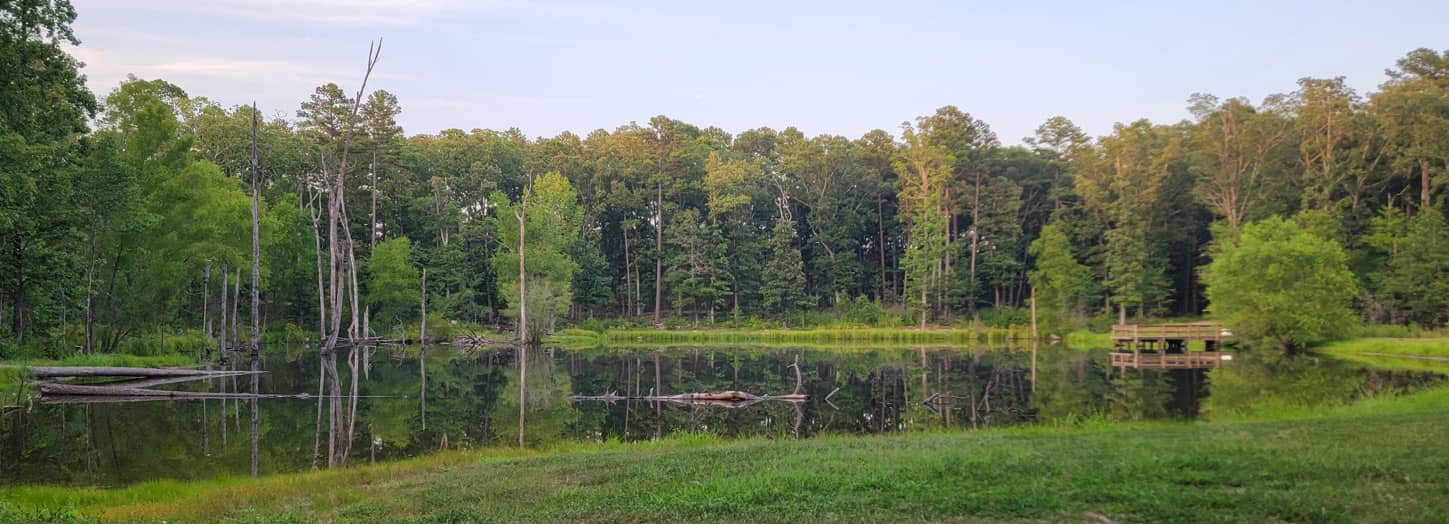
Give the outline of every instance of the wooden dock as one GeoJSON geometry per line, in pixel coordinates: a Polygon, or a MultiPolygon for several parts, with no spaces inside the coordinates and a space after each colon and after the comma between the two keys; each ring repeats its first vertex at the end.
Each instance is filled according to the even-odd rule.
{"type": "Polygon", "coordinates": [[[1215,368],[1224,360],[1231,360],[1231,355],[1221,351],[1222,343],[1232,338],[1232,333],[1219,324],[1201,322],[1146,325],[1118,325],[1113,327],[1111,337],[1114,346],[1111,356],[1111,363],[1114,367],[1145,369],[1192,369],[1215,368]],[[1188,344],[1195,341],[1201,341],[1204,346],[1204,351],[1189,351],[1188,344]]]}

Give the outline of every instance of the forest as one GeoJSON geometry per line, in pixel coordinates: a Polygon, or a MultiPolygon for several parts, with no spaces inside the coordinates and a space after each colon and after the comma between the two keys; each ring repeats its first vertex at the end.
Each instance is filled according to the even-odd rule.
{"type": "MultiPolygon", "coordinates": [[[[423,318],[502,329],[521,323],[538,334],[574,326],[795,327],[826,324],[902,326],[1026,324],[1034,300],[1048,334],[1146,318],[1218,316],[1250,322],[1255,312],[1304,309],[1319,321],[1310,339],[1358,322],[1442,328],[1449,319],[1449,229],[1445,217],[1449,164],[1449,52],[1415,48],[1390,65],[1376,91],[1358,93],[1341,78],[1304,78],[1261,100],[1201,93],[1186,96],[1187,119],[1156,123],[1126,115],[1106,136],[1090,137],[1066,117],[1053,117],[1014,146],[964,109],[991,101],[967,101],[854,137],[763,127],[735,132],[660,116],[586,133],[530,138],[507,124],[408,135],[396,122],[407,102],[367,83],[360,59],[356,76],[299,94],[296,108],[228,107],[162,79],[131,78],[103,94],[86,88],[83,66],[61,46],[80,44],[70,27],[77,13],[66,1],[7,3],[0,18],[0,193],[0,358],[51,357],[77,352],[138,352],[159,338],[211,335],[240,315],[268,332],[320,339],[399,332],[423,318]],[[1310,290],[1265,304],[1249,288],[1269,281],[1310,290]],[[256,293],[259,309],[236,307],[256,293]],[[1345,307],[1314,312],[1314,302],[1345,307]]],[[[380,43],[368,57],[366,72],[388,66],[380,43]]],[[[1275,326],[1249,327],[1273,338],[1275,326]]]]}

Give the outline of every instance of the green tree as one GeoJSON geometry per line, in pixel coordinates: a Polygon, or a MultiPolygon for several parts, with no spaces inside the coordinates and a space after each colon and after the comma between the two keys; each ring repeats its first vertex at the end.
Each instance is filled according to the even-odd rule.
{"type": "Polygon", "coordinates": [[[82,160],[88,153],[78,138],[97,109],[96,100],[85,85],[79,63],[59,47],[60,43],[79,44],[70,27],[77,14],[68,0],[35,0],[0,4],[0,150],[0,317],[16,341],[24,341],[28,323],[44,328],[64,318],[69,298],[84,294],[73,289],[80,249],[74,230],[85,206],[76,204],[90,197],[72,194],[77,185],[84,186],[82,160]]]}
{"type": "Polygon", "coordinates": [[[1438,209],[1425,209],[1406,220],[1394,220],[1403,215],[1393,212],[1391,207],[1384,219],[1375,221],[1378,247],[1388,254],[1387,265],[1375,277],[1381,299],[1404,313],[1408,319],[1432,328],[1442,327],[1449,318],[1449,223],[1438,209]]]}
{"type": "Polygon", "coordinates": [[[379,316],[390,315],[395,324],[404,320],[404,314],[411,311],[413,307],[420,303],[419,270],[411,262],[412,243],[406,236],[386,240],[378,244],[367,263],[368,275],[366,303],[376,309],[379,316]]]}
{"type": "Polygon", "coordinates": [[[668,237],[671,254],[665,276],[674,299],[676,310],[688,310],[693,321],[697,324],[700,311],[708,312],[711,318],[724,292],[727,281],[723,274],[723,245],[718,226],[699,220],[699,213],[693,209],[687,209],[675,214],[668,237]]]}
{"type": "Polygon", "coordinates": [[[1326,79],[1304,78],[1298,81],[1299,89],[1290,95],[1288,101],[1295,114],[1294,124],[1299,138],[1299,157],[1302,173],[1298,184],[1302,192],[1302,208],[1326,211],[1331,209],[1344,199],[1351,197],[1347,181],[1356,158],[1347,150],[1351,141],[1364,131],[1357,116],[1361,108],[1360,96],[1344,82],[1344,76],[1326,79]]]}
{"type": "MultiPolygon", "coordinates": [[[[710,154],[707,162],[705,184],[709,216],[722,238],[723,259],[720,273],[727,281],[721,291],[730,297],[730,307],[737,313],[758,304],[762,273],[767,251],[766,240],[760,233],[768,222],[763,218],[771,212],[778,212],[774,205],[769,204],[769,189],[762,179],[758,160],[736,159],[724,160],[718,152],[710,154]]],[[[746,132],[742,137],[751,137],[753,132],[746,132]]]]}
{"type": "Polygon", "coordinates": [[[499,246],[492,259],[502,297],[509,302],[503,313],[506,317],[519,318],[519,252],[520,242],[518,216],[523,214],[525,228],[523,250],[526,277],[528,333],[540,335],[552,332],[557,317],[567,313],[572,301],[572,279],[577,267],[568,254],[577,237],[581,216],[576,193],[566,178],[559,173],[549,172],[536,178],[525,190],[527,194],[518,202],[510,202],[504,194],[496,193],[489,199],[497,205],[492,215],[499,241],[499,246]]]}
{"type": "Polygon", "coordinates": [[[1397,61],[1397,69],[1388,70],[1390,80],[1382,86],[1381,91],[1372,95],[1370,109],[1374,114],[1377,125],[1381,127],[1393,145],[1395,170],[1404,173],[1417,172],[1420,208],[1432,208],[1433,195],[1437,188],[1449,182],[1445,178],[1449,172],[1449,50],[1440,52],[1420,47],[1397,61]]]}
{"type": "Polygon", "coordinates": [[[1169,297],[1170,288],[1166,273],[1166,257],[1156,256],[1166,228],[1163,218],[1169,181],[1179,168],[1182,154],[1180,129],[1153,125],[1144,119],[1128,124],[1115,126],[1113,135],[1102,138],[1096,155],[1079,155],[1074,186],[1088,208],[1105,222],[1104,282],[1118,310],[1119,320],[1124,322],[1128,308],[1136,308],[1139,317],[1160,308],[1169,297]]]}
{"type": "Polygon", "coordinates": [[[1281,106],[1279,98],[1265,105],[1266,111],[1255,107],[1246,99],[1234,98],[1223,101],[1212,95],[1196,94],[1190,98],[1190,111],[1197,120],[1189,135],[1191,169],[1196,177],[1195,194],[1198,199],[1231,227],[1235,228],[1245,221],[1260,216],[1264,205],[1285,184],[1292,157],[1293,122],[1290,117],[1270,109],[1276,103],[1281,106]]]}
{"type": "Polygon", "coordinates": [[[762,291],[764,308],[770,313],[786,319],[790,313],[798,312],[813,305],[805,291],[805,279],[800,251],[796,244],[797,236],[793,220],[783,215],[776,220],[769,244],[771,256],[764,269],[763,287],[762,291]]]}
{"type": "Polygon", "coordinates": [[[1069,237],[1054,223],[1044,226],[1039,237],[1029,246],[1029,253],[1034,259],[1034,268],[1029,274],[1029,280],[1036,293],[1042,326],[1046,332],[1061,334],[1078,327],[1085,298],[1090,294],[1093,285],[1091,269],[1075,260],[1069,237]]]}
{"type": "Polygon", "coordinates": [[[1350,304],[1357,295],[1357,285],[1342,248],[1336,243],[1305,231],[1294,221],[1274,217],[1244,227],[1239,235],[1220,229],[1213,251],[1214,259],[1204,270],[1203,279],[1209,301],[1208,311],[1234,330],[1235,334],[1253,340],[1280,345],[1291,352],[1313,342],[1341,336],[1357,321],[1350,304]]]}
{"type": "Polygon", "coordinates": [[[896,161],[895,170],[901,174],[902,185],[899,194],[902,215],[909,224],[907,241],[901,263],[904,272],[908,299],[919,312],[919,327],[924,330],[931,311],[941,303],[940,292],[945,283],[949,220],[945,210],[945,186],[954,164],[954,158],[948,149],[931,141],[930,120],[921,117],[918,121],[919,131],[908,123],[903,124],[903,146],[896,161]]]}

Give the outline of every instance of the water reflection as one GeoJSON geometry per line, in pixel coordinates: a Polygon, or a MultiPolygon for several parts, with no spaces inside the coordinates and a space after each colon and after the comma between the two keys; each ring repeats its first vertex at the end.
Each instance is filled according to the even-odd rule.
{"type": "Polygon", "coordinates": [[[1106,352],[1047,347],[1006,350],[920,348],[834,351],[811,349],[743,348],[558,350],[546,348],[519,353],[507,348],[466,354],[443,347],[359,349],[325,359],[304,348],[275,348],[256,366],[265,370],[249,388],[232,377],[170,387],[213,392],[310,393],[314,399],[180,400],[133,403],[40,404],[0,419],[0,482],[117,485],[162,478],[190,479],[249,473],[253,463],[261,474],[412,456],[444,448],[539,445],[566,440],[647,440],[684,432],[799,439],[825,433],[885,433],[945,427],[973,429],[1039,422],[1072,423],[1094,419],[1127,421],[1172,418],[1223,418],[1347,403],[1369,395],[1401,392],[1442,382],[1443,375],[1418,371],[1376,371],[1365,365],[1305,357],[1289,360],[1243,354],[1232,364],[1213,370],[1121,370],[1110,367],[1106,352]],[[732,392],[794,400],[736,403],[678,402],[660,398],[676,394],[732,392]],[[254,435],[240,421],[243,401],[254,415],[254,435]]]}

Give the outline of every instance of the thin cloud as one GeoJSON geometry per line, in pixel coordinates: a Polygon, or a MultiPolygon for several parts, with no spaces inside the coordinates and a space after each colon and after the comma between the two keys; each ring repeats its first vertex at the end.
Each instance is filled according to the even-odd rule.
{"type": "Polygon", "coordinates": [[[312,0],[304,2],[289,0],[220,0],[201,2],[178,0],[144,0],[129,7],[170,11],[177,10],[214,16],[255,18],[275,22],[369,27],[374,26],[411,25],[430,17],[439,16],[465,8],[467,4],[460,0],[312,0]]]}

